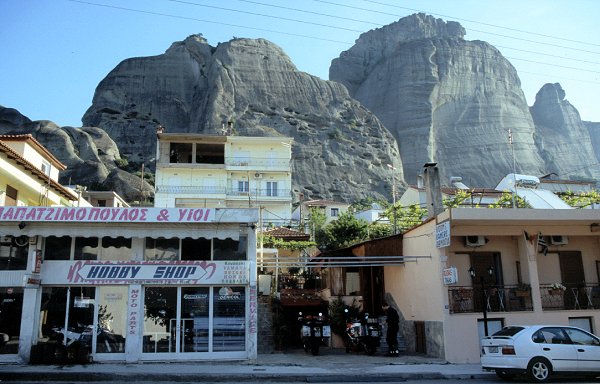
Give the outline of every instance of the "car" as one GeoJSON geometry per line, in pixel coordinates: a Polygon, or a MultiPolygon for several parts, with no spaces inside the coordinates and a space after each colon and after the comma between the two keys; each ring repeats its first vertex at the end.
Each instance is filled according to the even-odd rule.
{"type": "Polygon", "coordinates": [[[522,326],[509,326],[481,340],[481,362],[483,370],[494,371],[498,377],[509,380],[517,375],[526,374],[532,382],[546,382],[554,374],[566,374],[582,376],[600,376],[600,338],[586,331],[576,327],[556,325],[526,325],[522,326]]]}

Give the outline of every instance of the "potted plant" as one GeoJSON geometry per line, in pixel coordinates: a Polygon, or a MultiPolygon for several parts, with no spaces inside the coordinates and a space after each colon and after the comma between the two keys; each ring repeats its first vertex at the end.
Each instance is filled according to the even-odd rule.
{"type": "Polygon", "coordinates": [[[558,295],[564,293],[564,292],[566,289],[566,288],[563,284],[559,282],[556,282],[551,284],[549,290],[551,295],[558,295]]]}

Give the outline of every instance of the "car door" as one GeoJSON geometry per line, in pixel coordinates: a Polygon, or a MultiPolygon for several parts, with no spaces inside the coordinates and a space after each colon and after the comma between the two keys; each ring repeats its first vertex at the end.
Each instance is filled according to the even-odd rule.
{"type": "Polygon", "coordinates": [[[581,371],[593,371],[600,372],[600,339],[582,330],[575,328],[565,328],[565,331],[572,342],[576,350],[578,359],[578,369],[581,371]]]}
{"type": "Polygon", "coordinates": [[[541,355],[549,359],[553,367],[554,371],[578,371],[578,362],[576,346],[572,344],[570,339],[561,327],[544,327],[539,330],[534,337],[534,342],[539,344],[541,355]]]}

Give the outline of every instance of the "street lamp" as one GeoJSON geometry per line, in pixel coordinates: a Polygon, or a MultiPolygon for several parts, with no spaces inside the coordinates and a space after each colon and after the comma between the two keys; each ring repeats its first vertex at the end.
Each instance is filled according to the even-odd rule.
{"type": "MultiPolygon", "coordinates": [[[[487,308],[487,297],[484,276],[480,276],[480,281],[482,293],[483,320],[484,324],[484,335],[488,337],[488,331],[487,308]]],[[[471,266],[468,271],[470,275],[473,280],[475,279],[476,275],[475,269],[471,266]]],[[[487,270],[488,276],[492,277],[494,273],[494,266],[489,266],[487,270]]]]}
{"type": "Polygon", "coordinates": [[[393,233],[394,235],[397,233],[396,206],[395,208],[396,202],[396,191],[395,172],[396,168],[391,164],[387,164],[387,167],[391,169],[393,182],[392,187],[393,209],[393,233]]]}

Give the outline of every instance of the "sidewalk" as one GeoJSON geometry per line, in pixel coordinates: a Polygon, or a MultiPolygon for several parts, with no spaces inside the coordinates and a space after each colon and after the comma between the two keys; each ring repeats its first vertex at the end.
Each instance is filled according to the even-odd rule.
{"type": "Polygon", "coordinates": [[[442,360],[416,355],[402,355],[398,357],[387,357],[380,355],[370,356],[354,353],[347,354],[342,350],[322,349],[320,356],[313,356],[300,350],[288,351],[284,353],[259,354],[257,361],[210,361],[177,363],[153,362],[135,364],[97,363],[85,365],[22,365],[14,364],[0,365],[0,382],[19,381],[35,381],[39,382],[60,381],[120,381],[141,382],[164,381],[176,382],[187,381],[207,382],[244,381],[329,382],[377,382],[406,379],[478,379],[495,377],[494,373],[484,372],[479,364],[448,364],[442,360]]]}

